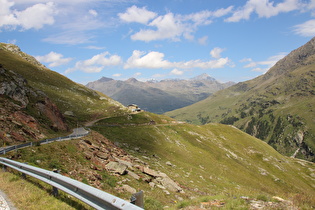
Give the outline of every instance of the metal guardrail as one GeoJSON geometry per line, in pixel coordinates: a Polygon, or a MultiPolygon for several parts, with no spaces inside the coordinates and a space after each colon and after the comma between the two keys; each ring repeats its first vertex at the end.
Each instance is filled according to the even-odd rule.
{"type": "Polygon", "coordinates": [[[0,164],[11,168],[21,172],[25,175],[26,174],[33,177],[45,182],[50,185],[57,189],[59,189],[75,197],[96,209],[102,209],[115,210],[119,209],[124,210],[144,210],[142,208],[122,199],[100,190],[78,181],[51,171],[46,170],[36,167],[4,158],[0,158],[0,164]]]}
{"type": "Polygon", "coordinates": [[[34,142],[30,142],[18,145],[9,146],[4,148],[0,148],[0,155],[6,154],[8,152],[22,148],[29,147],[35,145],[39,145],[44,144],[51,143],[55,141],[61,141],[69,139],[73,139],[85,136],[89,134],[89,132],[85,134],[83,134],[71,135],[63,137],[54,138],[50,139],[45,139],[40,141],[34,142]]]}

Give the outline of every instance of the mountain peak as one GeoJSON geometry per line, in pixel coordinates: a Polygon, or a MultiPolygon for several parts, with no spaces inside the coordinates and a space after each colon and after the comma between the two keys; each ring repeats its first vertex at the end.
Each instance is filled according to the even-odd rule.
{"type": "Polygon", "coordinates": [[[131,83],[135,83],[139,81],[135,78],[128,78],[130,79],[126,80],[126,82],[131,83]]]}
{"type": "Polygon", "coordinates": [[[211,77],[211,76],[206,73],[204,73],[200,75],[195,77],[191,78],[191,80],[204,80],[215,81],[215,79],[211,77]]]}
{"type": "Polygon", "coordinates": [[[114,80],[111,78],[103,77],[97,81],[102,82],[106,82],[114,80]]]}
{"type": "Polygon", "coordinates": [[[294,50],[286,56],[277,62],[265,75],[265,79],[269,78],[274,75],[280,75],[284,73],[289,72],[300,66],[307,65],[314,62],[313,59],[308,59],[312,56],[314,56],[315,52],[315,37],[308,42],[302,46],[294,50]]]}

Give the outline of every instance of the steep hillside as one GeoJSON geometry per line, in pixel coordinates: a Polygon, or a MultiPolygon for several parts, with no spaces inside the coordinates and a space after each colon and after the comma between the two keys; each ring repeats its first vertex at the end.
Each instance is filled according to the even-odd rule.
{"type": "Polygon", "coordinates": [[[281,153],[289,156],[293,156],[313,161],[315,161],[314,150],[315,152],[315,116],[314,112],[315,100],[315,38],[303,46],[298,49],[293,51],[287,56],[281,60],[265,74],[252,80],[240,83],[217,93],[202,101],[190,106],[181,109],[166,113],[168,116],[198,124],[203,124],[211,122],[218,122],[234,125],[250,134],[266,141],[281,153]]]}
{"type": "Polygon", "coordinates": [[[115,80],[104,77],[96,81],[88,83],[86,86],[90,88],[101,92],[120,102],[125,105],[136,104],[140,106],[141,108],[151,112],[160,114],[168,111],[187,106],[206,98],[213,93],[219,90],[221,90],[232,85],[234,83],[220,83],[206,74],[187,80],[171,80],[151,81],[143,82],[139,81],[134,78],[131,78],[125,81],[115,80]]]}
{"type": "Polygon", "coordinates": [[[144,190],[145,209],[163,209],[164,206],[180,208],[191,206],[193,210],[198,208],[202,205],[209,205],[208,208],[214,208],[221,204],[221,209],[255,209],[255,205],[269,206],[267,209],[282,209],[291,207],[308,209],[315,205],[314,163],[282,156],[267,144],[231,126],[218,124],[209,124],[201,126],[186,124],[181,124],[169,118],[144,112],[134,115],[128,115],[109,118],[100,121],[92,127],[92,134],[79,140],[75,140],[50,144],[37,147],[23,149],[16,153],[12,153],[11,157],[19,161],[25,161],[30,164],[49,169],[60,169],[61,173],[107,191],[125,199],[129,199],[132,193],[139,190],[144,190]],[[280,201],[273,196],[284,198],[286,201],[280,201]]]}
{"type": "Polygon", "coordinates": [[[96,92],[76,83],[61,75],[44,67],[32,57],[24,53],[15,45],[1,43],[0,47],[0,100],[1,106],[0,110],[1,116],[0,125],[1,129],[0,134],[1,138],[5,141],[1,143],[9,144],[18,141],[36,140],[51,135],[61,135],[57,132],[69,132],[70,128],[75,127],[85,122],[101,116],[114,116],[125,111],[123,106],[117,102],[102,94],[96,92]]]}

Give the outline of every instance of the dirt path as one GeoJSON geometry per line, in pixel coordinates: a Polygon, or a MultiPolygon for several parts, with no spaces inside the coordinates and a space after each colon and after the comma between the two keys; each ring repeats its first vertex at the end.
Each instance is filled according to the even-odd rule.
{"type": "Polygon", "coordinates": [[[85,127],[93,126],[96,122],[100,121],[100,120],[108,118],[109,117],[105,117],[98,119],[85,123],[85,127]]]}

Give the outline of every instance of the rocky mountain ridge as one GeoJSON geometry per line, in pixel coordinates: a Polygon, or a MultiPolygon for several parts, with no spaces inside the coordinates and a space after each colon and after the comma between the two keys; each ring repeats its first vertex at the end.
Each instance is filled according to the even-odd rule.
{"type": "Polygon", "coordinates": [[[207,74],[203,74],[193,78],[185,80],[183,79],[167,79],[159,81],[153,81],[141,82],[134,78],[131,78],[125,81],[116,80],[104,77],[96,81],[88,83],[86,86],[92,89],[99,91],[120,102],[125,105],[136,104],[148,111],[161,114],[165,112],[192,104],[205,98],[217,91],[230,86],[235,83],[230,82],[226,83],[221,83],[211,77],[207,74]]]}

